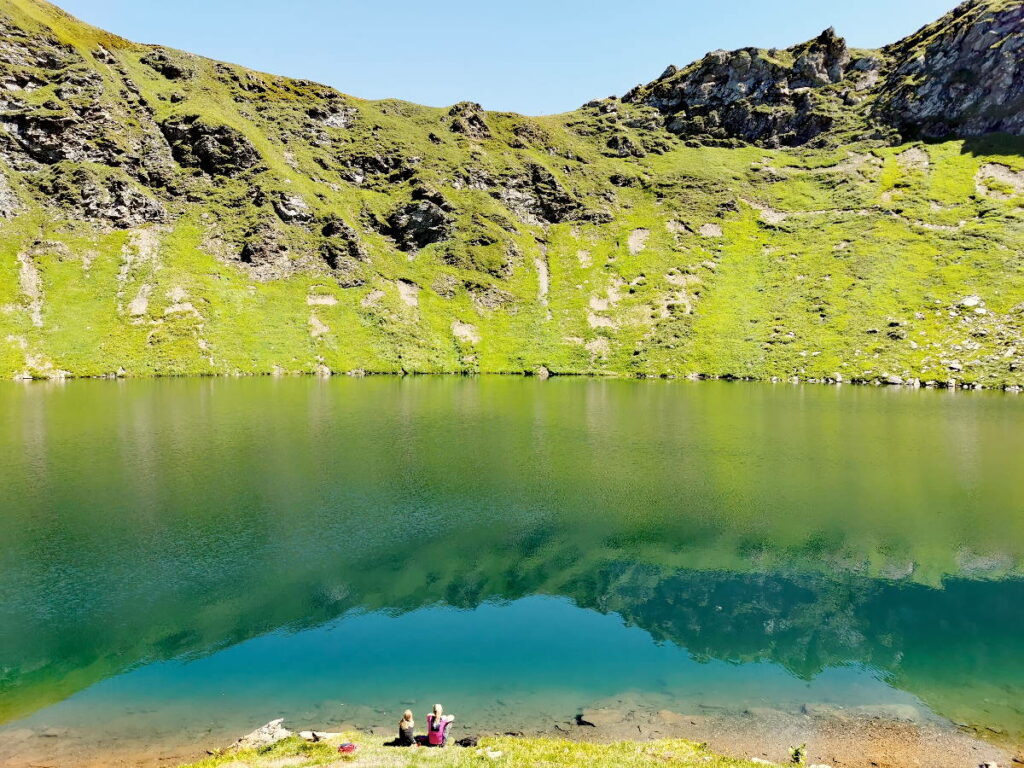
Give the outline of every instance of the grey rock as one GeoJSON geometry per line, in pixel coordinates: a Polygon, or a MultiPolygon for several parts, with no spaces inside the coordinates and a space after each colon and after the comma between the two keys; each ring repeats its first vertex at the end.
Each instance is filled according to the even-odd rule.
{"type": "Polygon", "coordinates": [[[231,745],[231,749],[256,749],[270,746],[291,736],[292,732],[283,727],[283,717],[270,722],[243,736],[231,745]]]}
{"type": "Polygon", "coordinates": [[[581,727],[606,728],[621,724],[627,720],[626,713],[621,710],[613,708],[589,708],[581,711],[576,717],[576,724],[581,727]]]}
{"type": "Polygon", "coordinates": [[[529,175],[506,178],[502,187],[492,193],[526,224],[558,223],[583,218],[584,208],[581,202],[564,190],[552,173],[539,164],[529,164],[527,168],[529,175]]]}
{"type": "Polygon", "coordinates": [[[0,40],[4,41],[0,49],[0,64],[49,70],[58,70],[83,61],[73,47],[43,34],[31,34],[11,23],[5,17],[0,19],[0,40]]]}
{"type": "Polygon", "coordinates": [[[12,189],[5,174],[0,170],[0,218],[10,218],[14,216],[20,208],[20,204],[18,198],[12,189]]]}
{"type": "MultiPolygon", "coordinates": [[[[112,165],[120,164],[121,150],[104,137],[104,127],[110,127],[109,114],[98,112],[84,119],[73,112],[56,113],[52,110],[35,110],[18,113],[9,113],[0,117],[0,126],[6,135],[0,138],[0,150],[12,163],[17,161],[10,156],[15,152],[20,152],[36,163],[51,164],[64,160],[97,162],[112,165]]],[[[27,171],[32,167],[21,164],[27,171]]]]}
{"type": "Polygon", "coordinates": [[[226,125],[209,125],[195,115],[166,119],[159,125],[170,147],[173,157],[181,166],[198,168],[210,175],[235,176],[257,165],[260,161],[260,155],[247,138],[238,131],[226,125]]]}
{"type": "Polygon", "coordinates": [[[356,231],[339,217],[333,215],[322,224],[321,233],[324,239],[320,247],[320,255],[323,261],[332,272],[342,287],[354,287],[365,282],[361,272],[361,265],[368,260],[368,254],[356,231]]]}
{"type": "Polygon", "coordinates": [[[178,53],[172,54],[162,49],[154,49],[141,57],[140,61],[168,79],[173,80],[186,79],[193,76],[192,70],[181,61],[183,55],[178,53]]]}
{"type": "Polygon", "coordinates": [[[419,158],[410,158],[396,152],[381,152],[361,151],[339,158],[343,168],[340,174],[344,180],[357,185],[372,185],[376,183],[384,185],[397,184],[412,179],[415,174],[415,166],[419,163],[419,158]]]}
{"type": "Polygon", "coordinates": [[[49,202],[58,206],[63,213],[86,219],[106,222],[118,228],[130,228],[166,220],[167,215],[163,205],[147,193],[142,186],[127,177],[123,171],[114,169],[100,170],[89,167],[62,163],[53,167],[46,177],[37,180],[40,189],[47,197],[49,202]]]}
{"type": "Polygon", "coordinates": [[[96,60],[109,65],[116,64],[118,59],[106,48],[102,45],[98,45],[93,51],[92,54],[96,60]]]}
{"type": "Polygon", "coordinates": [[[670,68],[652,83],[635,88],[624,96],[623,101],[650,105],[662,112],[668,131],[704,143],[750,142],[769,147],[803,145],[836,128],[858,129],[878,138],[893,137],[893,128],[905,137],[942,138],[954,136],[971,137],[993,132],[1024,133],[1024,7],[1019,3],[997,3],[969,0],[939,20],[895,44],[852,60],[845,42],[830,29],[809,42],[787,49],[786,55],[754,48],[711,52],[701,60],[673,73],[670,68]]]}
{"type": "Polygon", "coordinates": [[[608,139],[606,146],[611,152],[612,156],[623,157],[645,157],[648,153],[627,135],[621,134],[617,134],[608,139]]]}
{"type": "Polygon", "coordinates": [[[399,249],[405,251],[414,251],[450,238],[452,233],[452,221],[445,210],[447,206],[443,199],[436,195],[420,191],[415,193],[413,201],[394,210],[379,229],[384,234],[394,239],[399,249]]]}
{"type": "Polygon", "coordinates": [[[995,4],[969,0],[922,30],[886,49],[885,53],[900,61],[881,86],[875,113],[879,119],[890,123],[907,135],[940,138],[951,136],[974,136],[997,131],[1024,135],[1024,6],[1019,3],[995,4]]]}
{"type": "Polygon", "coordinates": [[[358,116],[358,109],[347,105],[329,104],[325,106],[313,107],[307,110],[307,116],[327,127],[343,129],[351,128],[358,116]]]}
{"type": "Polygon", "coordinates": [[[794,61],[790,67],[767,52],[752,48],[733,51],[713,51],[696,63],[647,85],[634,89],[623,97],[623,101],[651,105],[666,115],[667,130],[685,136],[701,136],[715,140],[738,139],[772,146],[804,144],[833,126],[833,118],[811,91],[843,81],[850,58],[845,42],[829,29],[813,40],[788,50],[794,61]]]}
{"type": "Polygon", "coordinates": [[[449,115],[452,119],[450,127],[451,131],[465,135],[471,138],[479,140],[491,138],[492,134],[483,116],[484,111],[481,105],[471,102],[462,102],[450,108],[449,115]]]}
{"type": "Polygon", "coordinates": [[[272,200],[272,205],[279,218],[286,223],[309,223],[313,217],[310,207],[300,195],[284,193],[280,193],[272,200]]]}
{"type": "Polygon", "coordinates": [[[274,279],[289,276],[293,271],[294,267],[288,246],[278,231],[269,223],[262,223],[249,233],[242,245],[238,258],[252,276],[261,280],[274,279]]]}

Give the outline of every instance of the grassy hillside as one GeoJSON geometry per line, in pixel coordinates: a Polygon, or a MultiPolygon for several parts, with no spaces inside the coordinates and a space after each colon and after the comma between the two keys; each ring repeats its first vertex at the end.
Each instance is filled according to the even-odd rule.
{"type": "Polygon", "coordinates": [[[165,49],[136,45],[81,24],[40,0],[3,0],[0,23],[10,44],[0,56],[0,226],[0,378],[321,372],[571,373],[640,376],[725,376],[814,380],[957,381],[984,386],[1024,386],[1024,140],[1004,135],[921,144],[858,136],[850,144],[825,139],[788,149],[688,140],[668,131],[655,107],[606,99],[563,115],[538,118],[482,111],[472,103],[438,110],[395,101],[365,102],[314,83],[275,77],[165,49]]]}

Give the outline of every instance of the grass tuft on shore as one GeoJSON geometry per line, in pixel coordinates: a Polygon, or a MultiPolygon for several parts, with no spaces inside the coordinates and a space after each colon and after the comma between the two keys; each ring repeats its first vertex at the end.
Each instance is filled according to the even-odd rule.
{"type": "Polygon", "coordinates": [[[228,751],[188,765],[182,768],[302,768],[306,766],[347,765],[372,767],[439,766],[454,768],[473,766],[586,766],[593,768],[644,768],[651,766],[674,768],[751,768],[758,763],[715,755],[704,746],[687,740],[669,739],[646,742],[627,741],[608,744],[597,744],[547,738],[523,738],[501,737],[481,739],[478,748],[451,747],[444,749],[412,748],[393,748],[382,746],[380,737],[347,732],[341,739],[313,744],[294,737],[260,750],[228,751]],[[337,753],[337,745],[346,741],[357,744],[357,751],[347,755],[337,753]]]}

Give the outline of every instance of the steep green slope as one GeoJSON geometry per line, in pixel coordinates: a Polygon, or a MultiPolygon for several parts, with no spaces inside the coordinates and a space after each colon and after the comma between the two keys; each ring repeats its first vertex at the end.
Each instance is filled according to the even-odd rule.
{"type": "MultiPolygon", "coordinates": [[[[130,43],[77,22],[41,0],[2,0],[0,95],[0,377],[315,372],[532,372],[855,380],[965,382],[983,386],[1024,386],[1024,140],[1004,134],[903,143],[909,106],[897,121],[879,122],[914,99],[901,91],[873,92],[900,72],[899,51],[849,53],[840,39],[828,35],[787,52],[763,52],[763,92],[791,94],[760,103],[694,105],[646,98],[658,83],[561,115],[538,118],[484,111],[470,103],[438,110],[395,101],[365,102],[314,83],[270,76],[175,51],[130,43]],[[838,72],[836,80],[797,82],[796,70],[838,72]],[[759,132],[729,133],[756,114],[770,113],[759,132]],[[863,72],[875,72],[861,97],[843,89],[863,72]],[[708,122],[728,105],[734,121],[708,122]]],[[[982,23],[1017,23],[1021,2],[969,3],[982,23]]],[[[903,46],[920,60],[948,26],[962,38],[963,13],[903,46]]],[[[728,94],[739,64],[716,61],[701,71],[728,94]]],[[[1016,123],[979,123],[975,126],[1016,131],[1016,123]]]]}

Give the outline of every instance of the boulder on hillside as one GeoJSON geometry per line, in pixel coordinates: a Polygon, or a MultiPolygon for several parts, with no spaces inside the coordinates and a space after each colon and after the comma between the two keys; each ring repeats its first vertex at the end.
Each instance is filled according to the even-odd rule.
{"type": "Polygon", "coordinates": [[[286,237],[278,229],[273,220],[260,223],[247,232],[238,255],[238,259],[249,275],[258,280],[269,280],[287,277],[294,273],[295,265],[286,237]]]}
{"type": "Polygon", "coordinates": [[[478,140],[491,138],[492,134],[483,117],[484,111],[481,105],[471,102],[462,102],[450,108],[449,115],[452,119],[450,130],[478,140]]]}
{"type": "Polygon", "coordinates": [[[169,80],[177,80],[189,78],[193,75],[191,68],[187,67],[180,59],[180,54],[172,54],[162,49],[155,49],[141,57],[140,61],[169,80]]]}
{"type": "Polygon", "coordinates": [[[435,243],[449,239],[452,235],[453,221],[450,215],[452,207],[440,193],[426,187],[420,186],[413,190],[411,202],[398,207],[387,217],[386,221],[376,223],[377,229],[383,234],[394,239],[399,249],[405,251],[414,251],[435,243]]]}
{"type": "Polygon", "coordinates": [[[364,261],[368,258],[368,254],[355,229],[338,216],[332,215],[322,222],[321,233],[325,241],[321,247],[321,254],[324,260],[331,269],[338,269],[343,267],[348,260],[364,261]]]}
{"type": "Polygon", "coordinates": [[[443,209],[434,201],[423,199],[401,206],[389,215],[382,233],[394,239],[400,250],[413,251],[447,239],[451,236],[451,221],[443,209]]]}
{"type": "Polygon", "coordinates": [[[257,150],[243,134],[229,126],[207,124],[197,114],[179,117],[169,118],[160,123],[161,130],[171,148],[174,159],[182,166],[198,168],[210,175],[235,176],[257,165],[262,160],[257,150]]]}
{"type": "Polygon", "coordinates": [[[301,224],[310,222],[313,218],[312,211],[301,195],[278,192],[272,200],[272,205],[279,218],[284,222],[290,224],[301,224]]]}
{"type": "Polygon", "coordinates": [[[323,239],[319,250],[321,258],[341,286],[347,288],[363,284],[366,279],[361,266],[370,258],[368,253],[354,228],[350,226],[338,216],[332,215],[322,222],[321,233],[323,239]]]}

